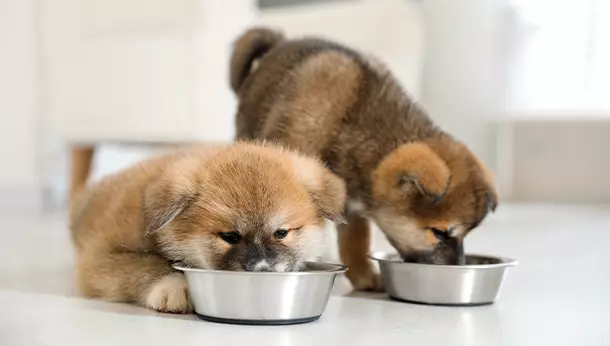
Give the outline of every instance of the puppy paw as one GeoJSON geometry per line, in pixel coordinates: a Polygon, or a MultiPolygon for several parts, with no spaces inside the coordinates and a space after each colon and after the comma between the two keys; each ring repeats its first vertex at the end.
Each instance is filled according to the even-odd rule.
{"type": "Polygon", "coordinates": [[[166,276],[151,286],[144,300],[146,306],[150,308],[161,312],[178,313],[187,313],[193,310],[192,309],[189,298],[186,279],[182,273],[173,273],[166,276]]]}
{"type": "Polygon", "coordinates": [[[373,272],[372,268],[367,268],[369,269],[358,271],[348,270],[346,274],[351,283],[354,290],[357,291],[384,292],[384,288],[382,280],[380,274],[373,272]]]}

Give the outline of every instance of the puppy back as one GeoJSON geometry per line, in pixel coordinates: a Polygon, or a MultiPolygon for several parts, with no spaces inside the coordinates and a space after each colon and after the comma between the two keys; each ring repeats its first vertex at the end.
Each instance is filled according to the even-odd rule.
{"type": "Polygon", "coordinates": [[[255,60],[263,56],[277,44],[284,40],[284,34],[267,28],[252,28],[245,33],[235,42],[233,52],[230,63],[230,78],[231,86],[236,93],[251,70],[255,60]]]}

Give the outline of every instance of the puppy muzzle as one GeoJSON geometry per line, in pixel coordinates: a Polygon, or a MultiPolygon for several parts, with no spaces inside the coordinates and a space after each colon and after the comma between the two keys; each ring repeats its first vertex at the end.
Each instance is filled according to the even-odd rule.
{"type": "Polygon", "coordinates": [[[242,264],[244,271],[259,272],[271,272],[272,270],[272,266],[266,259],[262,258],[260,259],[256,259],[248,260],[246,263],[242,264]]]}
{"type": "Polygon", "coordinates": [[[432,251],[425,251],[403,254],[403,260],[406,262],[412,262],[425,264],[446,265],[465,265],[465,256],[463,246],[463,242],[461,238],[451,238],[445,240],[437,245],[432,251]]]}

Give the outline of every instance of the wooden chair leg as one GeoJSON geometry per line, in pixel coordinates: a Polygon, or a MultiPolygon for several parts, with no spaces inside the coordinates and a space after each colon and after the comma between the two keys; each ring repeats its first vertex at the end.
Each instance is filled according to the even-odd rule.
{"type": "Polygon", "coordinates": [[[73,197],[76,192],[85,186],[91,170],[93,157],[95,149],[94,146],[83,146],[75,147],[77,146],[71,148],[71,161],[70,192],[70,196],[73,197]]]}

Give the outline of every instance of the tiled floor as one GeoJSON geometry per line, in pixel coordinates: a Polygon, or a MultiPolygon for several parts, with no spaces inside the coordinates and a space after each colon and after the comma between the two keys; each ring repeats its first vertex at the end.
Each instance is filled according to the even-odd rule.
{"type": "Polygon", "coordinates": [[[12,346],[59,345],[227,345],[232,344],[299,345],[547,345],[610,345],[610,215],[610,208],[588,208],[522,206],[504,207],[469,238],[466,244],[469,251],[503,255],[517,258],[521,264],[510,271],[500,300],[492,306],[461,308],[424,306],[389,301],[382,295],[344,295],[346,282],[340,282],[336,294],[330,301],[326,312],[319,321],[307,325],[279,327],[251,327],[224,325],[202,322],[191,316],[162,315],[141,308],[79,298],[73,288],[71,267],[72,253],[65,225],[59,217],[42,217],[0,216],[0,345],[12,346]]]}

